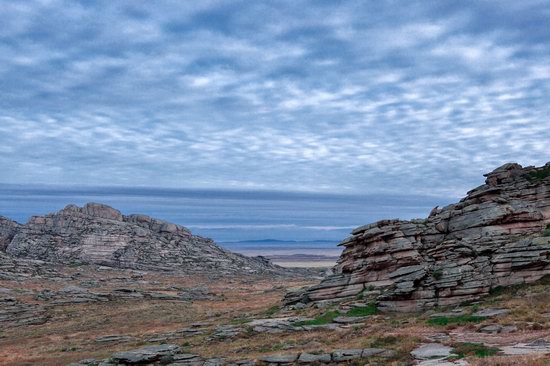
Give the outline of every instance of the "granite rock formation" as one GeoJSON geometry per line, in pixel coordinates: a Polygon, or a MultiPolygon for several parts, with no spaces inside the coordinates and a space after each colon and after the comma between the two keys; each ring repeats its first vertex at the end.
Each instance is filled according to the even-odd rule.
{"type": "Polygon", "coordinates": [[[472,190],[459,202],[440,209],[435,207],[427,219],[406,221],[398,220],[385,220],[359,227],[352,231],[352,235],[341,243],[345,248],[334,270],[334,274],[327,277],[319,284],[304,291],[289,292],[284,300],[288,304],[328,301],[359,296],[369,301],[376,301],[381,309],[409,311],[456,304],[478,298],[496,287],[533,282],[550,273],[550,162],[542,167],[524,167],[510,162],[485,175],[485,184],[472,190]]]}
{"type": "Polygon", "coordinates": [[[225,250],[209,239],[193,235],[184,227],[142,215],[123,215],[117,210],[103,204],[89,203],[82,207],[70,205],[56,213],[32,217],[24,226],[0,216],[0,248],[12,257],[41,260],[54,263],[69,264],[96,264],[114,267],[153,270],[177,270],[192,273],[205,273],[219,275],[230,273],[249,273],[282,272],[281,268],[274,265],[262,257],[247,257],[225,250]]]}

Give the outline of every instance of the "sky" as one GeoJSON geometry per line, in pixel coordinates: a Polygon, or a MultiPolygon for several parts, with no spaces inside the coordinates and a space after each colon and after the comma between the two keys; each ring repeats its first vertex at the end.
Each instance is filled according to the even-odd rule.
{"type": "Polygon", "coordinates": [[[21,223],[26,223],[31,216],[56,212],[70,203],[82,206],[88,202],[100,202],[114,207],[126,215],[139,213],[185,226],[194,234],[212,238],[230,249],[242,252],[264,253],[268,250],[287,251],[291,248],[302,253],[310,253],[339,254],[341,248],[336,248],[336,244],[348,236],[352,228],[384,218],[400,218],[405,219],[426,217],[433,207],[450,203],[446,199],[407,194],[380,194],[365,195],[269,191],[192,190],[186,189],[107,187],[56,187],[50,186],[34,187],[15,185],[0,185],[0,214],[21,223]],[[265,242],[265,238],[292,242],[286,243],[265,242]],[[249,242],[259,240],[263,242],[249,242]]]}
{"type": "Polygon", "coordinates": [[[525,165],[540,165],[550,161],[550,1],[335,1],[110,1],[2,0],[0,14],[0,183],[20,185],[37,184],[83,186],[118,186],[287,191],[363,194],[410,194],[457,197],[483,182],[482,174],[512,160],[525,165]]]}

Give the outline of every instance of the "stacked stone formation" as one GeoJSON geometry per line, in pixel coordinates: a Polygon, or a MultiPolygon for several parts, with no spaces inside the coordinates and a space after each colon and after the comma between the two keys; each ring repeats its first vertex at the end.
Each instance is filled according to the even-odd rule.
{"type": "Polygon", "coordinates": [[[32,217],[25,226],[0,217],[0,248],[13,257],[41,260],[54,263],[73,264],[97,264],[115,267],[154,270],[178,270],[193,273],[204,273],[221,275],[234,272],[247,273],[281,272],[281,268],[260,257],[250,258],[225,250],[209,239],[193,235],[184,227],[142,215],[123,215],[117,210],[102,204],[90,203],[81,208],[74,205],[69,205],[57,213],[32,217]]]}
{"type": "Polygon", "coordinates": [[[285,299],[286,304],[328,301],[360,295],[368,301],[377,301],[381,309],[409,311],[419,310],[435,306],[445,306],[475,299],[486,294],[495,287],[533,282],[550,273],[550,237],[544,235],[550,221],[550,163],[542,167],[526,167],[511,162],[486,175],[486,184],[472,190],[459,202],[440,209],[435,208],[427,219],[406,221],[398,220],[384,220],[352,230],[352,235],[341,243],[345,248],[335,268],[334,274],[326,278],[319,284],[304,291],[288,293],[285,299]]]}

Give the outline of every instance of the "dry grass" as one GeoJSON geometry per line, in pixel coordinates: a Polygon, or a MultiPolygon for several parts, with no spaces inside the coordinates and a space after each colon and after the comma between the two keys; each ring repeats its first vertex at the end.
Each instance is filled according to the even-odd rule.
{"type": "Polygon", "coordinates": [[[471,366],[550,366],[550,356],[538,355],[526,355],[524,356],[494,356],[481,359],[476,359],[470,362],[471,366]]]}
{"type": "MultiPolygon", "coordinates": [[[[303,279],[290,280],[251,278],[227,278],[219,280],[189,276],[178,276],[166,274],[146,274],[141,283],[132,285],[144,290],[169,292],[170,286],[189,287],[205,285],[214,293],[224,295],[222,300],[182,302],[143,300],[124,300],[53,307],[50,311],[53,319],[46,324],[4,329],[0,331],[0,365],[33,365],[52,366],[63,365],[86,358],[102,359],[117,351],[126,350],[144,345],[147,337],[157,333],[165,333],[188,327],[194,322],[207,322],[211,329],[220,324],[235,324],[248,319],[287,315],[304,315],[312,318],[332,309],[319,309],[311,308],[287,313],[276,311],[286,288],[316,282],[303,279]],[[96,338],[113,334],[128,335],[138,338],[133,342],[118,344],[98,344],[96,338]]],[[[481,342],[496,346],[550,337],[550,318],[542,314],[550,312],[548,297],[549,286],[538,285],[499,294],[488,299],[481,307],[496,306],[512,309],[509,315],[485,321],[480,324],[432,326],[426,324],[427,317],[416,314],[372,314],[366,324],[335,331],[317,331],[270,334],[244,333],[232,339],[207,341],[207,335],[196,335],[168,342],[183,345],[187,351],[206,357],[222,356],[230,360],[242,360],[267,354],[290,352],[328,352],[339,349],[378,347],[397,351],[397,359],[380,361],[373,360],[370,364],[397,366],[410,362],[410,351],[421,343],[429,342],[428,337],[440,332],[448,332],[453,339],[442,343],[452,344],[458,342],[481,342]],[[516,333],[492,335],[478,333],[477,328],[486,323],[515,324],[521,329],[516,333]]],[[[493,356],[480,359],[470,356],[465,358],[475,366],[509,366],[513,365],[550,366],[549,358],[541,356],[493,356]]],[[[23,293],[25,289],[37,290],[42,288],[57,289],[69,285],[78,285],[78,281],[66,283],[36,279],[20,282],[0,281],[0,286],[19,290],[17,297],[20,301],[36,302],[31,295],[23,293]]],[[[79,268],[80,278],[111,278],[110,282],[102,282],[101,290],[122,286],[116,279],[128,275],[121,271],[87,272],[85,268],[79,268]]],[[[77,269],[68,269],[66,275],[74,274],[77,269]]]]}

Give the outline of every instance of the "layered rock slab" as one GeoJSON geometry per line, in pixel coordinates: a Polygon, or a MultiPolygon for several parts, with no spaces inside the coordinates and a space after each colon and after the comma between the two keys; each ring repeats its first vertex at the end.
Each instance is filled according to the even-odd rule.
{"type": "Polygon", "coordinates": [[[226,250],[220,247],[212,240],[191,234],[187,228],[143,215],[123,215],[120,211],[102,204],[90,203],[82,207],[70,205],[56,213],[33,217],[24,225],[20,225],[10,220],[0,217],[0,248],[13,257],[42,260],[49,262],[67,264],[85,264],[90,263],[122,268],[129,268],[153,270],[175,270],[193,273],[207,273],[215,275],[223,275],[229,273],[243,273],[284,272],[281,268],[272,264],[262,257],[246,257],[226,250]]]}
{"type": "Polygon", "coordinates": [[[550,273],[550,182],[550,163],[542,167],[523,167],[519,164],[509,163],[486,175],[485,184],[472,190],[459,202],[440,209],[435,208],[427,219],[406,221],[400,220],[385,220],[359,227],[352,231],[352,235],[341,243],[345,248],[332,275],[305,291],[289,293],[284,300],[288,304],[327,301],[360,295],[368,300],[377,301],[380,307],[387,310],[419,310],[436,306],[445,306],[475,299],[486,294],[495,287],[534,282],[550,273]]]}

